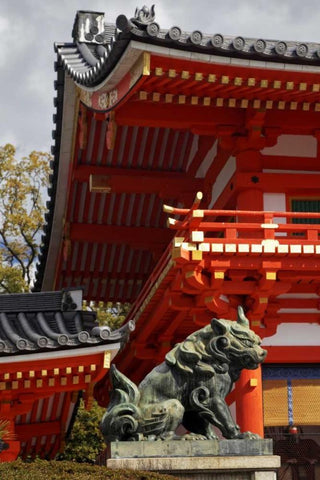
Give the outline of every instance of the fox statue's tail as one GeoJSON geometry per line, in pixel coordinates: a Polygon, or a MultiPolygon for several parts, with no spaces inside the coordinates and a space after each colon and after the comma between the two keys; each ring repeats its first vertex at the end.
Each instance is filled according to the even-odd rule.
{"type": "Polygon", "coordinates": [[[137,386],[124,375],[118,371],[114,365],[112,365],[110,370],[111,380],[113,388],[110,401],[108,408],[101,421],[101,430],[104,436],[106,442],[110,442],[118,440],[127,440],[132,437],[134,437],[137,432],[141,415],[140,410],[138,406],[140,398],[140,394],[137,386]]]}

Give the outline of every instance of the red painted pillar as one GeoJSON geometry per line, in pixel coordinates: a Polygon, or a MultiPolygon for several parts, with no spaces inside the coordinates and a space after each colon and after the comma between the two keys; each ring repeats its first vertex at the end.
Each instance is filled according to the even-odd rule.
{"type": "MultiPolygon", "coordinates": [[[[249,431],[259,434],[262,438],[264,434],[263,427],[263,403],[262,388],[261,367],[255,370],[243,370],[235,388],[237,421],[242,431],[249,431]]],[[[263,192],[259,185],[259,174],[262,169],[262,160],[259,152],[251,150],[239,153],[237,157],[237,164],[239,171],[246,172],[256,172],[252,177],[247,189],[239,192],[237,198],[237,209],[248,211],[253,210],[262,212],[261,217],[252,217],[248,216],[239,218],[240,222],[246,223],[257,222],[263,222],[263,192]]],[[[262,232],[249,231],[243,230],[240,235],[244,238],[263,238],[262,232]]]]}
{"type": "MultiPolygon", "coordinates": [[[[248,189],[240,192],[237,197],[237,210],[263,210],[263,192],[257,188],[249,187],[248,185],[248,189]]],[[[252,221],[252,217],[247,217],[248,221],[252,221]]]]}
{"type": "MultiPolygon", "coordinates": [[[[263,193],[260,189],[250,188],[248,185],[248,189],[240,192],[237,197],[237,210],[242,210],[249,211],[254,210],[258,211],[263,210],[263,193]]],[[[249,230],[241,230],[238,237],[247,238],[263,238],[263,235],[261,231],[249,230]]],[[[263,212],[260,216],[253,217],[251,216],[239,216],[238,221],[241,223],[263,223],[263,212]]]]}
{"type": "Polygon", "coordinates": [[[262,385],[261,366],[255,370],[243,370],[239,379],[236,384],[236,410],[237,422],[239,425],[242,432],[248,431],[259,434],[262,438],[264,436],[263,419],[263,404],[262,385]]]}

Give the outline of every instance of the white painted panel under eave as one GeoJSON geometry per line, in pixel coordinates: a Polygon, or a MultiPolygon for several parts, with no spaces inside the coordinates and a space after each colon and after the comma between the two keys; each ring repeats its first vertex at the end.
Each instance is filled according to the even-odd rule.
{"type": "Polygon", "coordinates": [[[302,157],[315,158],[317,155],[317,142],[316,138],[310,135],[279,135],[278,141],[276,145],[272,147],[267,147],[260,152],[264,155],[278,156],[287,156],[302,157]]]}
{"type": "Polygon", "coordinates": [[[214,205],[217,200],[225,188],[232,176],[236,170],[236,161],[235,157],[231,156],[226,163],[218,175],[212,187],[212,194],[211,201],[208,207],[210,210],[214,205]]]}
{"type": "Polygon", "coordinates": [[[188,171],[189,168],[196,154],[198,149],[199,139],[199,135],[194,135],[190,151],[186,169],[188,171]]]}
{"type": "MultiPolygon", "coordinates": [[[[264,211],[282,211],[282,212],[286,211],[286,197],[285,193],[263,193],[263,207],[264,211]]],[[[279,217],[274,217],[273,222],[281,224],[287,223],[285,217],[279,217]]],[[[288,235],[284,232],[275,232],[275,237],[284,237],[288,235]]]]}
{"type": "Polygon", "coordinates": [[[267,346],[320,346],[320,325],[313,323],[283,323],[278,326],[276,334],[270,337],[265,337],[262,342],[262,345],[267,346]]]}
{"type": "Polygon", "coordinates": [[[286,198],[285,193],[264,193],[263,196],[263,207],[265,211],[282,211],[282,212],[286,211],[286,198]]]}
{"type": "Polygon", "coordinates": [[[198,178],[205,178],[206,175],[208,170],[213,163],[217,154],[218,140],[215,140],[212,146],[207,153],[205,157],[199,167],[196,173],[195,177],[198,178]]]}

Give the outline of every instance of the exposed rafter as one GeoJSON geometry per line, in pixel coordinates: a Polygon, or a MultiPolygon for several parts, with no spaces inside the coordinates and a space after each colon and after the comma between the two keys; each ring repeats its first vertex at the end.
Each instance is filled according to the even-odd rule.
{"type": "Polygon", "coordinates": [[[95,225],[80,223],[82,224],[73,223],[70,227],[70,240],[72,241],[94,243],[113,244],[117,243],[130,245],[137,249],[151,250],[161,248],[162,245],[169,242],[173,236],[171,231],[163,228],[141,227],[120,226],[110,225],[95,225]]]}

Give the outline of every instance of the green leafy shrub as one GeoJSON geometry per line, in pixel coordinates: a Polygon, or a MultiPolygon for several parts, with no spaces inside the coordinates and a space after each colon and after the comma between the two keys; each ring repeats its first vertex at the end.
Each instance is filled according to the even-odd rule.
{"type": "Polygon", "coordinates": [[[83,400],[81,400],[74,425],[73,426],[70,436],[67,440],[66,446],[64,452],[58,455],[58,459],[64,460],[75,461],[81,463],[95,463],[97,455],[106,448],[102,434],[99,427],[105,409],[101,407],[94,401],[90,410],[85,409],[83,400]]]}
{"type": "Polygon", "coordinates": [[[10,463],[4,463],[0,464],[0,478],[7,480],[173,480],[175,477],[148,472],[141,472],[130,470],[109,470],[105,467],[66,461],[53,461],[49,462],[44,460],[36,460],[30,463],[24,463],[20,460],[10,463]]]}

